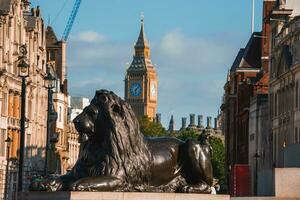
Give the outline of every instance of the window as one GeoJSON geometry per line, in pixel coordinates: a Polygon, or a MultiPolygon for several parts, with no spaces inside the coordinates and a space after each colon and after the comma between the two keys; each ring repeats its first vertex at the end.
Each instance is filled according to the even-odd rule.
{"type": "Polygon", "coordinates": [[[7,115],[7,110],[6,112],[7,106],[7,93],[3,92],[2,97],[2,109],[1,107],[2,111],[1,109],[1,114],[5,116],[7,115]]]}
{"type": "Polygon", "coordinates": [[[270,95],[270,99],[269,97],[270,101],[270,112],[269,110],[270,114],[271,120],[273,118],[274,104],[273,105],[274,100],[273,102],[274,95],[272,92],[270,95]]]}
{"type": "Polygon", "coordinates": [[[1,91],[0,93],[0,116],[3,115],[3,108],[2,110],[3,102],[3,96],[1,95],[3,95],[1,91]]]}
{"type": "Polygon", "coordinates": [[[298,96],[299,94],[298,90],[299,86],[298,85],[298,81],[296,81],[296,86],[295,91],[296,89],[295,94],[296,97],[295,102],[295,107],[298,108],[298,98],[299,100],[298,96]]]}
{"type": "Polygon", "coordinates": [[[295,138],[295,143],[298,143],[299,141],[298,131],[298,127],[295,127],[295,134],[294,132],[295,138]]]}
{"type": "Polygon", "coordinates": [[[55,61],[55,56],[56,58],[55,54],[55,51],[54,50],[50,50],[49,53],[49,61],[55,61]]]}
{"type": "Polygon", "coordinates": [[[63,107],[59,106],[59,122],[62,122],[62,108],[63,107]]]}
{"type": "Polygon", "coordinates": [[[5,155],[5,137],[6,133],[5,135],[5,129],[0,129],[0,157],[4,157],[5,155]]]}
{"type": "Polygon", "coordinates": [[[275,94],[274,107],[275,105],[274,112],[275,110],[274,114],[276,118],[278,111],[277,113],[278,109],[278,104],[277,106],[278,102],[277,104],[278,98],[278,93],[276,92],[275,94]]]}
{"type": "Polygon", "coordinates": [[[26,156],[27,158],[31,158],[32,157],[32,153],[31,138],[31,134],[27,134],[26,137],[26,147],[27,145],[26,150],[26,156]]]}

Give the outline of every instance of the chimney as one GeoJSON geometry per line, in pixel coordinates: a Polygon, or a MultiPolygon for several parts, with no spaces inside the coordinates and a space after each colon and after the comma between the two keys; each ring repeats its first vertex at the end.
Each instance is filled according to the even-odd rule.
{"type": "Polygon", "coordinates": [[[195,126],[195,114],[190,114],[190,126],[195,126]]]}
{"type": "Polygon", "coordinates": [[[157,124],[161,124],[161,113],[157,113],[156,116],[156,122],[157,124]]]}
{"type": "Polygon", "coordinates": [[[214,118],[214,129],[217,130],[218,128],[218,122],[217,118],[214,118]]]}
{"type": "Polygon", "coordinates": [[[198,115],[198,128],[202,128],[203,126],[203,115],[198,115]]]}
{"type": "Polygon", "coordinates": [[[207,117],[207,129],[213,128],[212,127],[212,117],[207,117]]]}
{"type": "Polygon", "coordinates": [[[181,129],[183,130],[186,129],[187,125],[187,119],[188,118],[184,117],[182,119],[182,125],[181,129]]]}

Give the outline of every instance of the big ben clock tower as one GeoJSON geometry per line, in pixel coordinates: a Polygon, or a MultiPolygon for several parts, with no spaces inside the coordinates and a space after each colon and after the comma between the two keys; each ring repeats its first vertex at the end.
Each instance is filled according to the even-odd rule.
{"type": "Polygon", "coordinates": [[[158,82],[156,72],[150,58],[150,47],[145,34],[144,29],[144,20],[142,17],[141,22],[141,28],[139,36],[137,41],[134,47],[135,49],[135,53],[133,57],[133,61],[127,71],[125,79],[125,100],[130,104],[134,111],[137,117],[147,116],[153,120],[155,118],[157,109],[157,90],[158,82]]]}

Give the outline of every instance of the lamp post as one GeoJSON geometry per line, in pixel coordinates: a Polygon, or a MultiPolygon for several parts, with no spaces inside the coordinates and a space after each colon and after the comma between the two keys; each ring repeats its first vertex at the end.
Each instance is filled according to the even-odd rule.
{"type": "Polygon", "coordinates": [[[5,188],[4,199],[8,199],[9,182],[9,160],[10,148],[12,141],[13,140],[9,137],[6,137],[8,138],[4,141],[7,143],[6,158],[7,162],[6,167],[6,171],[5,184],[5,188]]]}
{"type": "Polygon", "coordinates": [[[46,86],[48,90],[48,105],[47,110],[48,108],[47,115],[47,126],[46,143],[45,161],[44,172],[44,174],[47,175],[48,173],[48,160],[49,154],[48,156],[50,135],[51,130],[50,123],[50,116],[52,112],[52,90],[55,86],[55,84],[56,78],[52,75],[51,70],[48,66],[48,72],[46,76],[45,75],[44,79],[46,83],[46,86]]]}
{"type": "Polygon", "coordinates": [[[26,87],[26,79],[29,75],[29,64],[27,64],[27,46],[22,44],[20,48],[20,52],[21,56],[19,58],[18,68],[19,70],[19,74],[18,74],[22,81],[21,102],[21,109],[20,130],[20,137],[19,164],[18,185],[18,192],[22,192],[23,187],[23,183],[24,163],[24,158],[25,138],[25,123],[26,119],[25,115],[26,87]]]}
{"type": "Polygon", "coordinates": [[[255,182],[254,189],[256,190],[254,190],[256,197],[258,194],[257,190],[258,186],[257,188],[258,181],[257,178],[258,180],[258,160],[260,157],[259,153],[257,151],[254,155],[255,161],[255,182]]]}

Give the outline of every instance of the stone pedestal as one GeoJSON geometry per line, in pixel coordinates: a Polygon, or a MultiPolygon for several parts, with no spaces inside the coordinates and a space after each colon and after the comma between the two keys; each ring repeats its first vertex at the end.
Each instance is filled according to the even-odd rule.
{"type": "Polygon", "coordinates": [[[131,192],[127,193],[119,192],[50,192],[28,192],[23,194],[19,196],[19,200],[47,200],[51,199],[56,200],[230,200],[230,195],[217,195],[197,194],[193,194],[171,193],[139,193],[131,192]]]}
{"type": "Polygon", "coordinates": [[[299,198],[300,200],[300,168],[276,168],[275,171],[275,195],[276,197],[295,198],[299,198]]]}

